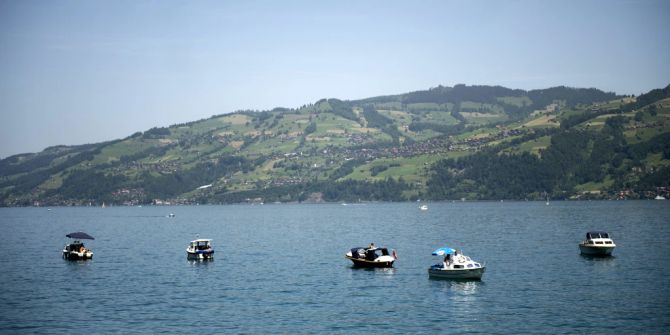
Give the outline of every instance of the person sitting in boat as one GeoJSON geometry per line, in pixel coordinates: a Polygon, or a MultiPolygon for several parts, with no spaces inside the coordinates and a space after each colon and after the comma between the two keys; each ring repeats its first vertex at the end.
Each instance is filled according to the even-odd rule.
{"type": "Polygon", "coordinates": [[[376,253],[374,248],[366,250],[365,255],[365,259],[370,261],[374,261],[378,256],[376,253]]]}
{"type": "Polygon", "coordinates": [[[450,256],[451,255],[447,254],[444,259],[443,262],[443,269],[448,269],[451,262],[450,256]]]}
{"type": "Polygon", "coordinates": [[[453,256],[453,261],[456,262],[464,262],[462,254],[457,250],[455,250],[453,256]]]}
{"type": "Polygon", "coordinates": [[[86,250],[84,246],[82,245],[79,250],[80,253],[84,253],[86,250]]]}
{"type": "Polygon", "coordinates": [[[376,248],[374,243],[372,241],[368,247],[368,249],[374,249],[376,248]]]}

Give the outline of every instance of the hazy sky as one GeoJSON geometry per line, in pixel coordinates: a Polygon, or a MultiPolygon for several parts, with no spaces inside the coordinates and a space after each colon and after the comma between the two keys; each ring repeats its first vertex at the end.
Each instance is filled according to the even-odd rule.
{"type": "Polygon", "coordinates": [[[405,92],[458,83],[501,85],[513,88],[531,89],[562,85],[597,88],[622,94],[637,94],[670,84],[670,1],[340,1],[0,1],[0,157],[41,150],[50,145],[91,143],[125,137],[135,132],[203,118],[240,109],[269,109],[277,106],[294,107],[328,97],[351,99],[405,92]]]}

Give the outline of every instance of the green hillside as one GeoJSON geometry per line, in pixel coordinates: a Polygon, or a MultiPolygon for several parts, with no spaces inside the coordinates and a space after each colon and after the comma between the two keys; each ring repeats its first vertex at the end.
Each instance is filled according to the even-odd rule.
{"type": "Polygon", "coordinates": [[[462,199],[619,198],[652,198],[659,194],[666,195],[670,174],[670,86],[636,97],[618,96],[595,89],[579,89],[564,87],[525,91],[495,86],[457,86],[351,101],[326,99],[294,109],[278,108],[268,111],[242,111],[164,128],[153,128],[119,140],[76,146],[53,146],[39,153],[21,154],[0,160],[0,206],[109,204],[270,202],[313,201],[400,201],[420,198],[440,200],[462,199]]]}

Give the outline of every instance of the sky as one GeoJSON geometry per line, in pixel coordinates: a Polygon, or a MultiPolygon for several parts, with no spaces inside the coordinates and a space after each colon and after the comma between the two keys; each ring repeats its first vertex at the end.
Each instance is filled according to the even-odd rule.
{"type": "Polygon", "coordinates": [[[440,85],[502,85],[510,88],[533,89],[556,86],[593,87],[622,94],[638,94],[670,84],[670,1],[587,0],[575,1],[146,1],[0,1],[0,159],[19,153],[40,151],[49,146],[85,144],[123,138],[135,132],[204,118],[243,109],[263,110],[278,107],[297,107],[325,98],[355,99],[427,89],[440,85]]]}

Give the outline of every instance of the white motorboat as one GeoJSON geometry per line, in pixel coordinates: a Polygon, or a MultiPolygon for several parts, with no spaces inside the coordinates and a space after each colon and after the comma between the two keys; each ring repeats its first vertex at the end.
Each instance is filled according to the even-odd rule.
{"type": "Polygon", "coordinates": [[[380,268],[388,268],[392,267],[397,258],[395,250],[394,249],[390,255],[387,248],[377,248],[372,244],[366,248],[361,247],[351,248],[350,251],[345,254],[345,258],[346,258],[352,261],[355,267],[380,268]]]}
{"type": "Polygon", "coordinates": [[[189,245],[186,250],[188,259],[198,260],[213,259],[214,251],[213,247],[211,245],[211,239],[197,239],[192,241],[191,241],[189,245]]]}
{"type": "Polygon", "coordinates": [[[584,241],[580,242],[579,246],[581,253],[585,255],[600,256],[607,256],[611,255],[616,245],[610,237],[608,233],[601,231],[591,231],[586,233],[586,238],[584,241]]]}
{"type": "Polygon", "coordinates": [[[83,232],[73,232],[65,236],[74,240],[70,243],[66,244],[63,250],[62,249],[63,258],[69,260],[83,260],[92,259],[93,253],[90,249],[86,248],[81,240],[85,239],[94,240],[92,236],[83,232]]]}
{"type": "Polygon", "coordinates": [[[428,206],[426,205],[422,205],[421,207],[420,205],[420,210],[422,211],[426,211],[428,210],[428,206]]]}
{"type": "Polygon", "coordinates": [[[444,279],[469,280],[481,280],[486,268],[485,265],[475,261],[470,258],[451,248],[446,247],[435,250],[432,254],[438,256],[445,256],[444,261],[440,264],[433,265],[428,269],[429,277],[433,278],[444,279]]]}
{"type": "Polygon", "coordinates": [[[666,200],[666,198],[664,196],[658,195],[655,197],[655,200],[666,200]]]}

